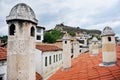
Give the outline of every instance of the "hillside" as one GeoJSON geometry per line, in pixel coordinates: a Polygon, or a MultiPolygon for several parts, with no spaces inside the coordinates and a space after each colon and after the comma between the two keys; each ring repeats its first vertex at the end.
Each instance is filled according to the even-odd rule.
{"type": "Polygon", "coordinates": [[[65,31],[70,32],[70,31],[77,32],[82,32],[80,33],[86,32],[88,34],[96,34],[100,35],[101,33],[101,31],[99,30],[94,30],[90,29],[92,30],[84,29],[77,27],[67,26],[63,24],[57,24],[54,29],[55,30],[59,30],[63,32],[67,32],[65,31]]]}
{"type": "Polygon", "coordinates": [[[54,43],[57,41],[55,40],[62,39],[63,36],[67,31],[72,37],[76,35],[76,33],[81,33],[86,34],[86,33],[91,36],[91,38],[89,38],[89,40],[93,38],[92,37],[94,37],[94,36],[98,38],[100,41],[101,37],[100,38],[101,31],[99,30],[91,30],[93,29],[90,30],[86,29],[82,29],[78,27],[74,27],[68,26],[61,24],[57,24],[54,29],[49,30],[45,31],[44,36],[44,42],[49,43],[54,43]]]}

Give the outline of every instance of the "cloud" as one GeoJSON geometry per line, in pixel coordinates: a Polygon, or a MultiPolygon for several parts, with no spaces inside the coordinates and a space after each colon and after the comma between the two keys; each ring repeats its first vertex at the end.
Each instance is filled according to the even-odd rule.
{"type": "Polygon", "coordinates": [[[0,35],[7,35],[8,33],[8,27],[5,25],[1,27],[0,30],[0,35]]]}
{"type": "Polygon", "coordinates": [[[63,22],[67,25],[72,26],[76,26],[74,27],[80,26],[81,28],[96,29],[103,29],[104,26],[109,25],[114,28],[118,26],[119,25],[120,17],[120,13],[119,15],[120,9],[119,10],[120,4],[119,6],[120,2],[119,0],[34,0],[0,0],[0,11],[1,9],[0,16],[0,34],[7,34],[7,25],[5,21],[6,16],[8,15],[12,7],[18,3],[25,3],[29,5],[34,11],[36,14],[36,16],[39,21],[39,25],[44,26],[48,29],[54,28],[55,25],[60,23],[63,22]]]}
{"type": "Polygon", "coordinates": [[[87,29],[92,29],[90,28],[94,29],[98,29],[102,31],[106,26],[112,27],[113,30],[116,34],[116,36],[120,36],[120,28],[119,30],[120,26],[120,20],[114,20],[116,21],[111,21],[97,24],[93,25],[87,26],[87,29]]]}

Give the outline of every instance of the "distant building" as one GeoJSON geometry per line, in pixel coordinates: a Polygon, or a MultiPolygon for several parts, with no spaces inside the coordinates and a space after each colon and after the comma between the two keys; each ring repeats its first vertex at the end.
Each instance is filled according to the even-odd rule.
{"type": "Polygon", "coordinates": [[[36,43],[40,43],[43,42],[44,38],[44,33],[45,27],[37,26],[36,31],[36,37],[35,37],[36,39],[36,43]]]}
{"type": "Polygon", "coordinates": [[[88,51],[88,47],[87,42],[88,38],[90,38],[90,37],[87,33],[83,32],[84,33],[76,33],[76,37],[79,43],[79,45],[80,51],[79,49],[80,53],[84,53],[84,52],[88,51]]]}

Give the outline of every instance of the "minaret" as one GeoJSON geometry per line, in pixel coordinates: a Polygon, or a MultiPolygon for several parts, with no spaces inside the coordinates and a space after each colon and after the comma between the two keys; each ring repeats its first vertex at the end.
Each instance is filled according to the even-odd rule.
{"type": "Polygon", "coordinates": [[[93,37],[91,46],[91,50],[92,54],[91,52],[92,55],[97,55],[99,53],[98,50],[98,39],[95,37],[93,37]]]}
{"type": "Polygon", "coordinates": [[[71,38],[69,34],[67,33],[66,33],[63,38],[63,59],[62,57],[63,61],[63,68],[64,70],[70,68],[71,66],[71,38]]]}
{"type": "Polygon", "coordinates": [[[116,47],[115,38],[115,34],[111,28],[107,26],[108,27],[105,27],[103,31],[101,37],[102,35],[102,57],[103,63],[99,65],[102,66],[110,66],[115,65],[117,60],[116,55],[116,47]]]}
{"type": "Polygon", "coordinates": [[[8,25],[8,37],[7,60],[7,80],[35,80],[35,38],[36,26],[38,21],[37,21],[33,10],[27,5],[23,3],[18,3],[20,4],[15,5],[11,10],[9,14],[6,18],[6,21],[8,25]]]}
{"type": "Polygon", "coordinates": [[[73,45],[73,57],[76,58],[78,57],[79,53],[79,44],[77,40],[75,39],[74,38],[73,45]]]}

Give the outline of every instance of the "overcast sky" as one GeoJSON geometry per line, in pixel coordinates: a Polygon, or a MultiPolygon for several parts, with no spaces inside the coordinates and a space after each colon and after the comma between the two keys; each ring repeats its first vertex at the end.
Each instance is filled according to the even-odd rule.
{"type": "Polygon", "coordinates": [[[7,35],[8,29],[6,22],[6,15],[7,17],[12,7],[18,3],[25,3],[29,5],[34,11],[36,15],[36,18],[39,20],[38,25],[43,26],[47,29],[50,29],[55,27],[55,25],[60,23],[64,22],[65,26],[66,25],[83,28],[90,29],[95,29],[104,30],[102,29],[106,26],[108,26],[112,27],[116,34],[119,35],[120,33],[120,0],[0,0],[0,35],[7,35]]]}

